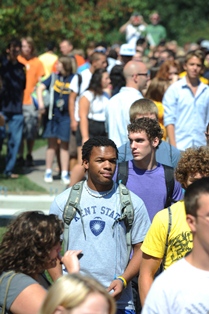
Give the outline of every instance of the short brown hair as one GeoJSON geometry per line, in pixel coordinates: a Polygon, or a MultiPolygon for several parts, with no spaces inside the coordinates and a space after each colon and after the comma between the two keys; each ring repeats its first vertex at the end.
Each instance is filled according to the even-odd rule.
{"type": "Polygon", "coordinates": [[[185,59],[185,64],[193,57],[197,57],[201,62],[201,63],[203,67],[204,61],[204,54],[201,50],[197,49],[199,50],[190,51],[186,54],[185,59]]]}
{"type": "Polygon", "coordinates": [[[185,204],[186,214],[193,215],[191,216],[197,217],[197,212],[199,208],[200,204],[199,203],[199,198],[202,196],[200,195],[209,194],[209,177],[205,177],[200,179],[199,179],[190,185],[187,189],[185,193],[184,200],[185,204]]]}
{"type": "Polygon", "coordinates": [[[163,135],[163,132],[157,120],[152,119],[144,117],[139,119],[138,119],[134,122],[128,125],[127,130],[128,128],[128,133],[135,133],[143,131],[147,134],[148,139],[150,142],[156,138],[156,136],[159,140],[159,144],[161,143],[163,135]]]}
{"type": "Polygon", "coordinates": [[[154,114],[156,117],[157,120],[158,116],[158,109],[157,107],[152,100],[144,98],[142,99],[136,100],[131,106],[129,111],[130,121],[132,123],[134,122],[138,114],[139,115],[154,114]]]}

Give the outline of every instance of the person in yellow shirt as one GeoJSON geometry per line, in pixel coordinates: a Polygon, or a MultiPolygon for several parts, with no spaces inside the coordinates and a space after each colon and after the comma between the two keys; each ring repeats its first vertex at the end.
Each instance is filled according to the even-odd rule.
{"type": "MultiPolygon", "coordinates": [[[[186,214],[183,200],[171,205],[170,209],[167,208],[157,213],[146,236],[141,248],[142,252],[142,260],[140,265],[139,288],[139,292],[142,306],[156,274],[162,262],[163,269],[165,269],[191,251],[193,244],[192,234],[186,220],[186,214]]],[[[205,146],[197,148],[188,148],[183,154],[176,169],[176,178],[181,184],[185,190],[191,183],[200,178],[205,176],[209,176],[209,147],[205,146]]]]}

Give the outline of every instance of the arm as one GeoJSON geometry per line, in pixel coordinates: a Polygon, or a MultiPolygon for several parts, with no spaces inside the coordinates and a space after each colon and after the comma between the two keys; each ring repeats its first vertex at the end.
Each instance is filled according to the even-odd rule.
{"type": "Polygon", "coordinates": [[[37,95],[38,105],[40,110],[45,110],[44,105],[42,93],[46,88],[46,87],[42,82],[37,88],[37,95]]]}
{"type": "Polygon", "coordinates": [[[72,91],[71,91],[68,104],[68,108],[71,121],[71,129],[72,131],[76,131],[77,129],[78,123],[75,118],[75,102],[78,94],[72,91]]]}
{"type": "Polygon", "coordinates": [[[176,147],[175,132],[175,126],[172,124],[170,124],[166,126],[167,134],[169,139],[169,143],[175,147],[176,147]]]}
{"type": "Polygon", "coordinates": [[[119,32],[121,33],[125,33],[127,26],[132,23],[131,17],[127,22],[120,27],[119,32]]]}
{"type": "Polygon", "coordinates": [[[84,96],[80,98],[79,105],[79,110],[80,124],[80,128],[82,139],[82,143],[83,143],[89,139],[89,133],[88,116],[90,104],[89,100],[84,96]]]}
{"type": "Polygon", "coordinates": [[[70,273],[75,273],[79,272],[80,268],[79,260],[78,259],[78,255],[83,251],[79,250],[70,250],[66,252],[62,258],[61,256],[61,261],[65,266],[69,274],[70,273]]]}
{"type": "Polygon", "coordinates": [[[162,259],[160,258],[156,258],[152,256],[142,253],[142,258],[140,266],[140,274],[138,279],[139,291],[141,303],[142,307],[144,304],[145,299],[154,280],[155,275],[160,266],[162,259]]]}
{"type": "MultiPolygon", "coordinates": [[[[131,281],[131,279],[139,273],[139,268],[141,260],[142,255],[142,251],[140,250],[141,246],[141,243],[136,243],[138,244],[133,245],[133,255],[128,265],[123,274],[120,275],[126,280],[127,284],[131,281]]],[[[120,298],[122,292],[124,287],[122,282],[120,281],[122,280],[115,279],[117,280],[113,280],[107,290],[109,291],[114,290],[114,291],[111,295],[116,298],[116,300],[120,298]]]]}
{"type": "Polygon", "coordinates": [[[13,302],[10,308],[10,311],[14,314],[28,314],[28,313],[32,314],[36,314],[38,313],[45,298],[47,294],[47,291],[39,284],[34,284],[30,285],[21,292],[13,302]]]}

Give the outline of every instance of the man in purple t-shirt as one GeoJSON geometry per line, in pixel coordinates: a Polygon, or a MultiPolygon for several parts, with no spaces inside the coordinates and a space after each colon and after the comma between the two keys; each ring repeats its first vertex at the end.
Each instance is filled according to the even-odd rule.
{"type": "MultiPolygon", "coordinates": [[[[164,166],[156,161],[156,151],[162,139],[163,134],[159,124],[156,120],[144,117],[128,125],[128,135],[132,152],[133,159],[128,162],[128,170],[126,187],[140,197],[145,203],[151,222],[157,212],[164,208],[167,200],[167,193],[164,166]]],[[[180,183],[174,180],[174,187],[172,195],[172,199],[174,202],[182,199],[182,191],[180,183]]],[[[115,179],[117,176],[117,170],[114,177],[115,179]]]]}

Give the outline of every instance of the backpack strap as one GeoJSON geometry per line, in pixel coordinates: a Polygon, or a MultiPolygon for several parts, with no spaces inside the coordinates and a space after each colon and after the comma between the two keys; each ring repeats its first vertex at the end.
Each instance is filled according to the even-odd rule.
{"type": "Polygon", "coordinates": [[[78,95],[77,96],[81,95],[80,94],[80,89],[82,81],[82,77],[81,74],[77,73],[78,79],[78,95]]]}
{"type": "MultiPolygon", "coordinates": [[[[69,239],[69,226],[73,218],[75,217],[77,211],[79,214],[81,213],[80,206],[80,201],[83,187],[84,181],[81,181],[76,184],[72,186],[68,199],[64,208],[63,214],[64,228],[64,249],[65,253],[68,249],[69,239]]],[[[85,237],[86,237],[84,227],[82,216],[80,215],[81,217],[82,224],[85,237]]]]}
{"type": "Polygon", "coordinates": [[[6,305],[7,298],[9,290],[9,289],[12,279],[18,274],[13,271],[8,271],[10,272],[6,272],[2,277],[0,281],[0,285],[1,283],[5,277],[7,277],[9,274],[9,279],[8,279],[6,288],[5,293],[5,294],[2,307],[2,312],[0,313],[4,314],[5,313],[6,305]]]}
{"type": "Polygon", "coordinates": [[[117,219],[114,223],[112,227],[114,228],[115,224],[116,223],[123,220],[126,227],[126,239],[128,254],[128,258],[129,258],[131,253],[132,247],[132,241],[131,234],[134,217],[134,211],[132,202],[129,190],[121,183],[119,185],[119,189],[121,208],[121,217],[117,219]]]}
{"type": "Polygon", "coordinates": [[[172,225],[172,214],[170,206],[168,208],[168,229],[166,239],[166,241],[164,255],[162,261],[162,270],[164,270],[165,266],[165,261],[167,256],[169,237],[172,225]]]}
{"type": "Polygon", "coordinates": [[[174,189],[175,182],[174,177],[174,169],[171,167],[166,165],[162,165],[164,169],[165,177],[165,181],[166,185],[167,195],[165,205],[164,207],[166,208],[170,206],[172,204],[173,200],[172,198],[174,189]]]}
{"type": "Polygon", "coordinates": [[[117,180],[115,180],[119,183],[117,184],[123,183],[121,184],[126,185],[128,178],[128,161],[123,161],[125,162],[118,163],[117,180]]]}
{"type": "Polygon", "coordinates": [[[48,119],[51,120],[53,115],[54,97],[54,87],[53,89],[55,82],[55,81],[57,77],[58,76],[54,73],[52,73],[51,76],[51,82],[49,88],[49,104],[48,119]]]}

